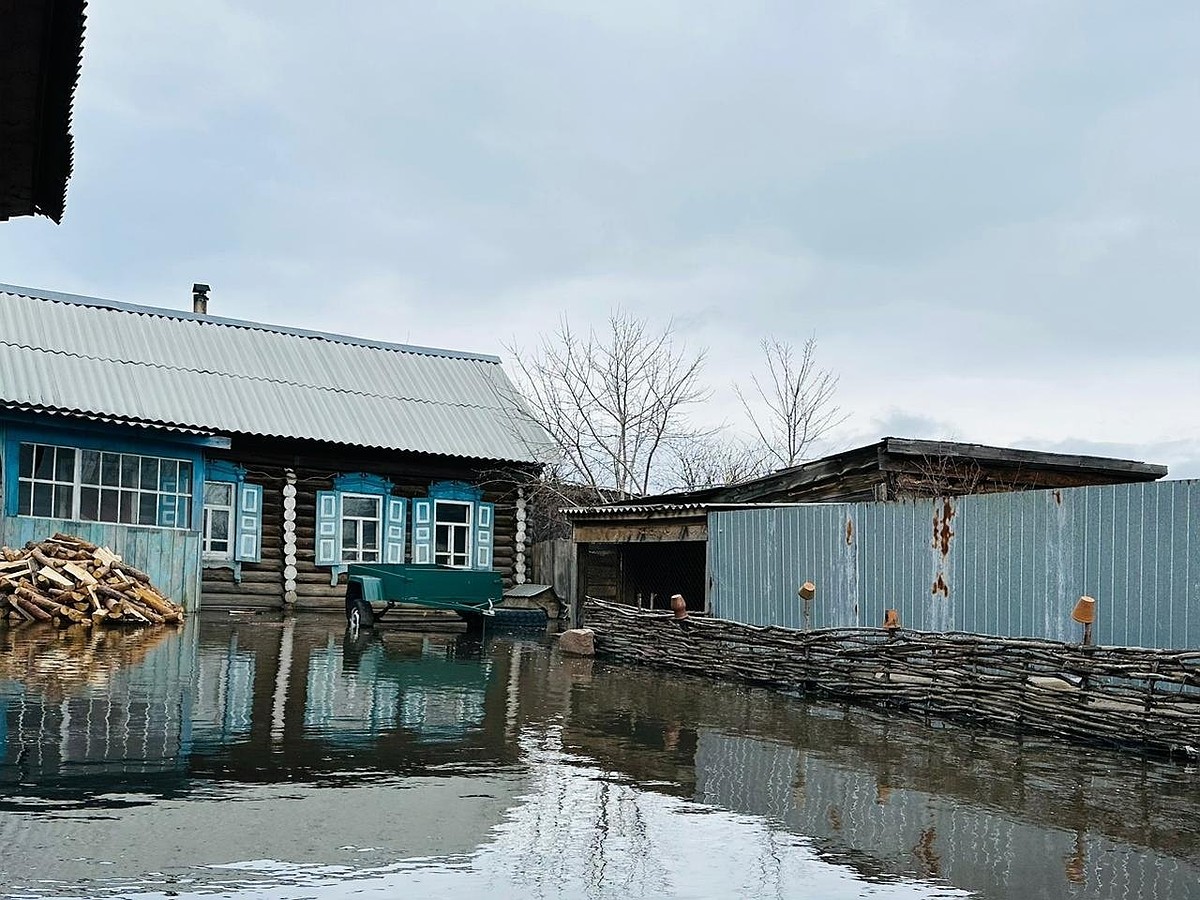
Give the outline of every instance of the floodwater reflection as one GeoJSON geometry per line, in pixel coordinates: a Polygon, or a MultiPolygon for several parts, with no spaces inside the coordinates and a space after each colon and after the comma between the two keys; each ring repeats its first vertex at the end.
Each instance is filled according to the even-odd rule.
{"type": "Polygon", "coordinates": [[[380,632],[351,640],[335,618],[305,617],[283,621],[203,616],[176,630],[86,634],[29,626],[0,629],[0,897],[340,897],[345,896],[564,897],[1200,897],[1198,773],[1167,762],[1043,743],[1019,743],[958,729],[937,729],[859,709],[812,704],[762,691],[557,654],[536,637],[380,632]]]}

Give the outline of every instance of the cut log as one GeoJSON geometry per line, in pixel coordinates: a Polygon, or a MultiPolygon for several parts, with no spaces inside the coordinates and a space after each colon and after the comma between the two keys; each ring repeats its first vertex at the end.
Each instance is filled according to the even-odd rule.
{"type": "Polygon", "coordinates": [[[62,571],[67,575],[75,579],[76,583],[87,585],[95,584],[97,580],[83,567],[72,562],[68,562],[63,566],[62,571]]]}

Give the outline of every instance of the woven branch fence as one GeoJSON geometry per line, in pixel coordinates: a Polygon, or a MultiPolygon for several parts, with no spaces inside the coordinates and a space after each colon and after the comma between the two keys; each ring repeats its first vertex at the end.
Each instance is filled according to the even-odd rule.
{"type": "Polygon", "coordinates": [[[1014,733],[1033,732],[1086,742],[1200,757],[1200,652],[1076,645],[1030,638],[1001,638],[975,634],[898,631],[893,637],[881,629],[854,628],[801,631],[772,626],[762,627],[700,617],[677,621],[670,612],[652,612],[589,598],[585,606],[585,625],[594,630],[597,653],[647,665],[903,710],[925,716],[1014,733]]]}

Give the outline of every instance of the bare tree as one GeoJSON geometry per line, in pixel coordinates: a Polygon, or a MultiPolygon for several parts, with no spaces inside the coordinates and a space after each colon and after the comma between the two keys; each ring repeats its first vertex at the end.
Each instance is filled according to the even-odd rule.
{"type": "Polygon", "coordinates": [[[513,346],[505,347],[517,362],[517,380],[532,419],[550,434],[560,458],[555,461],[564,479],[586,485],[599,494],[614,491],[619,498],[649,493],[658,482],[667,446],[689,433],[683,412],[708,395],[697,381],[705,354],[677,345],[672,324],[655,332],[645,320],[619,310],[611,314],[602,334],[592,330],[585,335],[573,331],[565,317],[556,332],[543,338],[537,348],[528,354],[513,346]]]}
{"type": "Polygon", "coordinates": [[[737,484],[768,473],[767,457],[761,449],[725,439],[718,435],[696,435],[696,436],[673,447],[674,473],[672,489],[687,491],[722,485],[737,484]]]}
{"type": "Polygon", "coordinates": [[[758,374],[751,374],[752,393],[736,385],[734,389],[760,441],[765,456],[780,467],[789,467],[803,461],[807,448],[846,418],[833,401],[838,379],[831,371],[817,367],[815,338],[809,337],[798,354],[790,343],[770,338],[764,339],[760,345],[766,363],[766,373],[761,379],[758,374]]]}

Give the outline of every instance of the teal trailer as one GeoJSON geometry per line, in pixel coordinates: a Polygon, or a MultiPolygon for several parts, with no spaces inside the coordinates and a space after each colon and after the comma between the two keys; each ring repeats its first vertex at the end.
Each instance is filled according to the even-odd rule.
{"type": "Polygon", "coordinates": [[[483,616],[492,616],[503,595],[503,583],[500,573],[492,571],[469,570],[428,564],[353,564],[348,567],[346,602],[347,621],[352,631],[371,627],[397,605],[416,606],[432,609],[454,611],[470,621],[483,616]]]}

